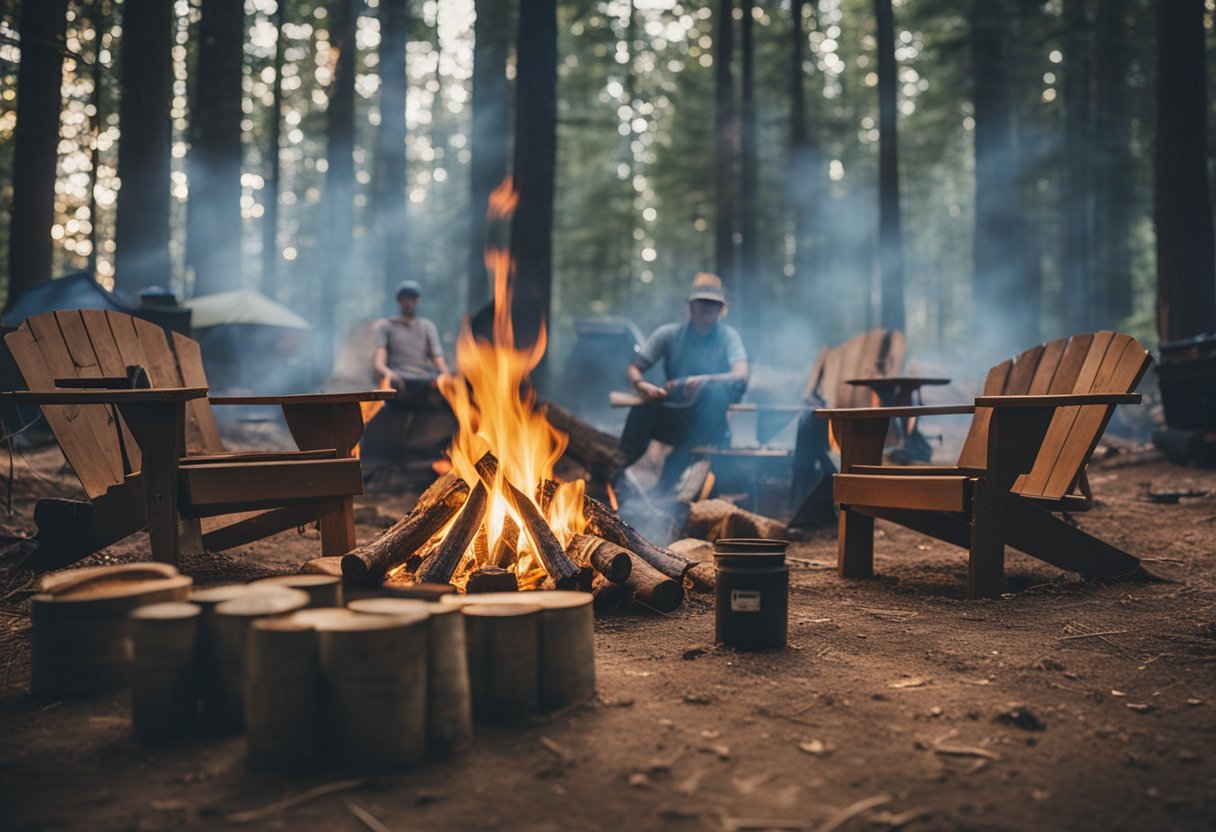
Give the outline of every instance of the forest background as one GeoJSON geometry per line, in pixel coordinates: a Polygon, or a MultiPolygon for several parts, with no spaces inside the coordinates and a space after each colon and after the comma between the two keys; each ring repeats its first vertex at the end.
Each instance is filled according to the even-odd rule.
{"type": "MultiPolygon", "coordinates": [[[[33,37],[61,60],[60,100],[43,94],[40,110],[58,104],[49,264],[22,258],[15,156],[24,17],[21,0],[0,1],[0,291],[79,269],[132,296],[155,282],[184,297],[241,287],[255,288],[304,314],[332,341],[353,322],[392,311],[391,289],[408,277],[425,286],[424,310],[452,346],[462,317],[479,309],[489,297],[481,257],[486,196],[526,149],[547,153],[543,120],[516,89],[520,60],[551,64],[556,73],[553,226],[524,211],[533,238],[551,231],[551,338],[559,354],[570,346],[577,315],[625,314],[644,331],[680,315],[692,273],[711,268],[725,275],[737,323],[755,356],[804,369],[818,347],[877,324],[905,328],[917,352],[978,368],[1045,338],[1100,328],[1127,330],[1149,343],[1196,334],[1208,319],[1209,264],[1185,273],[1199,288],[1197,317],[1172,323],[1160,292],[1154,194],[1162,14],[1188,6],[1195,36],[1211,40],[1212,0],[584,0],[281,0],[63,0],[24,0],[44,18],[33,37]],[[169,88],[148,84],[163,46],[169,88]],[[121,176],[133,205],[123,220],[121,176]]],[[[1210,105],[1182,132],[1207,144],[1210,105]]],[[[1212,250],[1206,167],[1201,195],[1212,250]]],[[[521,280],[546,266],[521,263],[521,280]]]]}

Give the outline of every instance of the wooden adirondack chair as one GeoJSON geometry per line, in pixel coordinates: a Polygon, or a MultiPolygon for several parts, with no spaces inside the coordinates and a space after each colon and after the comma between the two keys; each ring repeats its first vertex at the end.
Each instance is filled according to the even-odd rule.
{"type": "Polygon", "coordinates": [[[879,378],[898,374],[903,367],[907,351],[906,339],[902,332],[896,330],[874,329],[854,336],[836,346],[822,348],[815,361],[803,397],[806,402],[822,401],[828,408],[854,408],[871,406],[873,393],[867,388],[848,384],[846,380],[860,378],[879,378]]]}
{"type": "Polygon", "coordinates": [[[1100,332],[1051,341],[993,367],[974,405],[820,410],[841,442],[842,472],[834,478],[834,497],[840,505],[838,563],[840,577],[872,577],[874,518],[885,519],[970,550],[968,597],[997,597],[1004,588],[1004,552],[1006,544],[1058,567],[1090,576],[1123,576],[1139,571],[1139,559],[1053,516],[1052,511],[1082,511],[1090,507],[1088,498],[1070,493],[1079,481],[1116,405],[1135,403],[1141,398],[1133,393],[1152,359],[1132,336],[1100,332]],[[974,413],[970,431],[955,467],[882,466],[882,447],[891,417],[974,413]]]}
{"type": "Polygon", "coordinates": [[[207,382],[197,342],[143,320],[110,310],[71,310],[43,314],[30,318],[4,340],[29,390],[0,394],[12,402],[38,404],[90,501],[41,500],[35,510],[40,548],[39,559],[48,565],[65,565],[146,527],[154,560],[177,564],[181,553],[223,550],[320,519],[323,555],[344,554],[355,546],[352,496],[362,492],[360,463],[351,453],[364,429],[359,402],[391,397],[391,391],[310,395],[207,398],[207,382]],[[299,450],[294,452],[226,453],[211,408],[212,404],[278,404],[281,408],[299,450]],[[200,518],[261,510],[267,510],[201,535],[200,518]],[[131,389],[145,376],[149,389],[131,389]]]}

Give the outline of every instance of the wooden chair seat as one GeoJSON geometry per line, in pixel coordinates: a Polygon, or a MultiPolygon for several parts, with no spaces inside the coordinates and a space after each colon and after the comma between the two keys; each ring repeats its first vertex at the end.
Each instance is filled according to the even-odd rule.
{"type": "MultiPolygon", "coordinates": [[[[841,443],[841,472],[834,479],[834,499],[840,505],[838,563],[840,577],[872,577],[874,518],[890,521],[969,549],[968,596],[997,597],[1004,589],[1004,549],[1008,545],[1061,568],[1095,576],[1141,574],[1139,559],[1053,516],[1052,512],[1085,510],[1092,504],[1084,469],[1116,406],[1140,401],[1133,393],[1150,363],[1150,356],[1134,338],[1107,331],[1056,340],[1030,349],[989,370],[982,395],[975,400],[971,428],[955,466],[881,466],[888,419],[876,408],[821,411],[841,443]]],[[[901,408],[908,415],[943,408],[901,408]]]]}
{"type": "Polygon", "coordinates": [[[320,521],[322,555],[344,554],[356,545],[352,497],[363,490],[359,463],[352,453],[364,428],[359,402],[391,398],[393,391],[219,399],[221,404],[280,405],[298,451],[228,452],[224,447],[207,393],[207,379],[197,342],[126,314],[103,310],[68,310],[33,316],[4,338],[28,391],[1,393],[11,401],[37,403],[91,502],[48,501],[35,508],[42,569],[65,565],[146,527],[154,560],[177,563],[183,553],[230,548],[309,522],[320,521]],[[202,534],[199,516],[248,513],[261,508],[266,510],[202,534]]]}
{"type": "Polygon", "coordinates": [[[835,476],[834,481],[835,500],[842,505],[877,505],[894,508],[956,512],[970,511],[972,492],[975,479],[964,476],[906,476],[867,475],[850,473],[835,476]]]}

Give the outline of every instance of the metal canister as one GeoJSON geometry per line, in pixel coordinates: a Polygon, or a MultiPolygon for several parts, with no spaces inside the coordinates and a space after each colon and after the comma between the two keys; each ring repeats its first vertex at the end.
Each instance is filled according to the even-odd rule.
{"type": "Polygon", "coordinates": [[[788,541],[760,539],[720,539],[715,542],[716,587],[715,638],[717,642],[742,650],[782,649],[786,644],[788,613],[788,567],[784,561],[788,541]]]}

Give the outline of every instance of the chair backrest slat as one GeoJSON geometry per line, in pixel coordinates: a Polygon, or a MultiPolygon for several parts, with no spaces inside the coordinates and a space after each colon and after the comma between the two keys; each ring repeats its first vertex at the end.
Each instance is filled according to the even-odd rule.
{"type": "MultiPolygon", "coordinates": [[[[4,339],[28,389],[36,391],[56,390],[55,378],[86,378],[103,375],[86,334],[80,344],[83,325],[78,315],[54,312],[32,317],[4,339]],[[73,342],[69,348],[68,338],[61,326],[59,315],[63,315],[73,342]]],[[[103,405],[63,405],[43,407],[43,413],[89,498],[97,497],[125,480],[125,467],[120,444],[117,421],[111,408],[103,405]]]]}
{"type": "MultiPolygon", "coordinates": [[[[1026,351],[1012,361],[1003,362],[990,371],[984,387],[984,395],[1127,393],[1134,391],[1150,361],[1148,354],[1134,338],[1109,331],[1060,339],[1026,351]]],[[[1015,493],[1059,499],[1069,492],[1086,465],[1114,410],[1113,406],[1094,406],[1057,408],[1031,470],[1018,479],[1012,489],[1015,493]]],[[[992,409],[978,408],[957,464],[968,467],[986,468],[987,433],[992,409]]]]}
{"type": "Polygon", "coordinates": [[[834,347],[826,347],[821,350],[813,367],[805,398],[811,398],[811,393],[818,394],[831,408],[870,407],[873,403],[871,388],[846,384],[849,379],[882,377],[897,374],[902,369],[907,349],[905,336],[897,330],[874,329],[857,335],[834,347]]]}
{"type": "MultiPolygon", "coordinates": [[[[212,410],[207,399],[195,399],[186,403],[187,450],[193,453],[221,453],[224,449],[222,439],[212,410]]],[[[184,385],[188,387],[209,387],[198,343],[176,332],[172,336],[172,347],[177,360],[178,371],[184,385]]]]}

